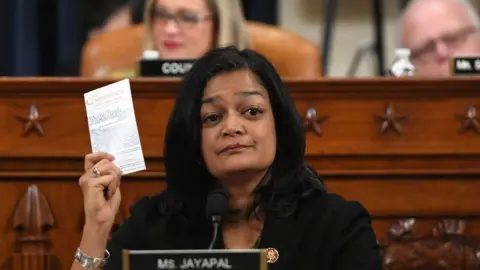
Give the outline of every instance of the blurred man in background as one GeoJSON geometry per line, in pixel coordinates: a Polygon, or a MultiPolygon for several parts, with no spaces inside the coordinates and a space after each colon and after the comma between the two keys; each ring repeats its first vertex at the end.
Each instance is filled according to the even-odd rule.
{"type": "Polygon", "coordinates": [[[450,61],[453,56],[480,56],[480,36],[479,32],[480,22],[477,12],[473,7],[468,0],[413,0],[405,9],[401,19],[401,40],[402,46],[411,50],[411,57],[417,71],[417,75],[422,76],[438,77],[450,75],[450,61]]]}

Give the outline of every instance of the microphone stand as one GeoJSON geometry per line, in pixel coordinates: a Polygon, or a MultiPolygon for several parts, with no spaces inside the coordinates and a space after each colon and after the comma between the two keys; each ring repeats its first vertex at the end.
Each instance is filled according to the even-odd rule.
{"type": "Polygon", "coordinates": [[[211,241],[208,249],[211,250],[212,250],[214,245],[216,241],[218,236],[219,224],[221,220],[221,216],[217,215],[213,216],[212,217],[212,222],[214,227],[213,236],[212,240],[211,241]]]}

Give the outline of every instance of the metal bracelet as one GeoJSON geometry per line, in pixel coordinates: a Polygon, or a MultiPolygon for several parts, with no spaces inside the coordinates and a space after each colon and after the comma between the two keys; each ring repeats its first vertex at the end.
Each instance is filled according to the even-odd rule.
{"type": "Polygon", "coordinates": [[[79,248],[78,247],[74,257],[75,262],[76,262],[80,265],[85,268],[96,269],[100,269],[106,264],[108,259],[110,256],[109,250],[105,250],[106,255],[105,258],[98,258],[90,256],[86,254],[79,248]]]}

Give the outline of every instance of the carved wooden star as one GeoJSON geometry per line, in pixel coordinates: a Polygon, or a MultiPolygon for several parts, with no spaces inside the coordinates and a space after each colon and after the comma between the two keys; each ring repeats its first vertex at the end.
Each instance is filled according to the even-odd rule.
{"type": "Polygon", "coordinates": [[[39,135],[44,136],[44,131],[42,126],[41,123],[45,121],[50,117],[48,116],[41,116],[39,113],[37,108],[35,104],[31,104],[30,107],[28,116],[17,116],[17,118],[21,121],[25,123],[22,135],[23,136],[27,135],[32,130],[38,133],[39,135]]]}
{"type": "Polygon", "coordinates": [[[376,117],[380,119],[382,122],[380,131],[382,134],[386,133],[389,129],[393,129],[395,131],[399,134],[403,133],[402,132],[402,129],[401,122],[405,120],[408,117],[405,115],[397,115],[397,113],[394,108],[392,103],[390,103],[387,107],[385,111],[384,115],[376,115],[376,117]]]}
{"type": "Polygon", "coordinates": [[[305,116],[304,126],[306,130],[312,129],[318,136],[322,135],[321,123],[328,119],[328,116],[319,116],[317,113],[316,109],[312,106],[311,106],[307,108],[305,116]]]}
{"type": "Polygon", "coordinates": [[[471,129],[477,132],[478,133],[480,133],[480,125],[479,120],[477,117],[477,113],[476,106],[472,105],[468,105],[467,112],[466,116],[462,115],[456,115],[457,119],[462,122],[461,125],[459,132],[462,133],[466,132],[466,131],[471,129]]]}

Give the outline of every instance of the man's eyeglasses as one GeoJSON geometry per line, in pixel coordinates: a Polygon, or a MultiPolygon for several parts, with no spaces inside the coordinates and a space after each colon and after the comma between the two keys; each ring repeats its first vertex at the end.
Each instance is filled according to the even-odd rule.
{"type": "Polygon", "coordinates": [[[213,15],[209,14],[201,14],[193,12],[179,12],[175,14],[166,11],[161,9],[155,9],[155,7],[152,11],[152,17],[154,21],[158,21],[166,23],[171,20],[175,21],[179,27],[183,28],[187,28],[192,27],[200,22],[212,19],[213,15]]]}
{"type": "Polygon", "coordinates": [[[413,49],[411,51],[411,55],[412,59],[414,59],[422,61],[431,59],[435,57],[437,48],[437,42],[442,42],[449,49],[453,49],[457,48],[466,42],[469,37],[474,33],[479,30],[473,26],[469,26],[454,32],[444,34],[438,38],[430,40],[424,45],[419,48],[413,49]]]}

